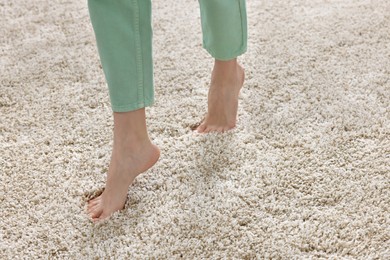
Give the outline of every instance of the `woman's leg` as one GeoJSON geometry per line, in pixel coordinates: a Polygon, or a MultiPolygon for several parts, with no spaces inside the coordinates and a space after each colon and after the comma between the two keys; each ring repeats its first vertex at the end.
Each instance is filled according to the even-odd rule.
{"type": "Polygon", "coordinates": [[[114,212],[123,208],[127,197],[128,188],[136,176],[153,166],[159,157],[159,149],[150,142],[147,131],[145,115],[145,107],[153,103],[152,35],[151,24],[151,0],[89,0],[88,4],[91,20],[94,30],[101,62],[108,86],[110,95],[111,105],[114,112],[114,140],[112,154],[104,193],[88,203],[88,213],[94,221],[105,219],[114,212]]]}
{"type": "Polygon", "coordinates": [[[238,96],[244,81],[244,70],[237,62],[237,57],[244,53],[247,48],[247,21],[245,0],[199,0],[201,12],[202,27],[203,35],[203,46],[215,60],[214,67],[212,74],[208,98],[208,113],[203,121],[197,129],[197,131],[202,133],[213,132],[223,132],[236,126],[236,122],[238,103],[238,96]]]}
{"type": "Polygon", "coordinates": [[[151,143],[147,133],[145,115],[145,109],[138,109],[140,110],[118,113],[114,113],[114,138],[112,154],[106,181],[106,186],[104,192],[98,197],[92,200],[88,204],[88,213],[93,221],[101,220],[107,218],[114,212],[123,209],[125,204],[129,187],[137,175],[147,170],[155,164],[159,158],[160,152],[158,148],[151,143]]]}

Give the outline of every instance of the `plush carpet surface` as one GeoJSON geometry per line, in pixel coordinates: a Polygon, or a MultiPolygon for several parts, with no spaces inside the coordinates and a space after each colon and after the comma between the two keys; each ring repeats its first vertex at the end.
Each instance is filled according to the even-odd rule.
{"type": "Polygon", "coordinates": [[[113,121],[107,90],[85,1],[35,0],[1,0],[0,5],[0,116],[0,177],[0,259],[143,259],[147,258],[170,259],[256,259],[268,258],[277,259],[308,258],[339,259],[390,259],[390,253],[390,1],[383,0],[248,0],[249,37],[248,52],[239,59],[246,69],[247,79],[240,98],[239,119],[237,129],[223,134],[198,135],[190,130],[191,125],[201,120],[206,110],[208,84],[213,61],[201,46],[201,34],[198,4],[195,0],[177,0],[153,1],[155,76],[156,103],[147,112],[150,135],[163,152],[160,161],[146,173],[138,177],[129,191],[125,209],[102,224],[92,224],[85,212],[86,200],[102,191],[110,157],[113,121]]]}

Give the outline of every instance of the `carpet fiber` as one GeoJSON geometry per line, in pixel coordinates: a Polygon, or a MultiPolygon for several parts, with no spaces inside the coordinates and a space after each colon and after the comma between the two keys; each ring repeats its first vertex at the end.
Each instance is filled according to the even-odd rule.
{"type": "Polygon", "coordinates": [[[104,223],[92,224],[85,212],[86,201],[103,190],[112,144],[112,116],[107,90],[85,1],[35,0],[2,0],[0,4],[0,88],[0,167],[1,175],[0,198],[0,259],[28,258],[83,259],[177,259],[225,258],[248,259],[262,258],[285,259],[297,258],[390,259],[390,247],[390,1],[383,0],[248,0],[249,37],[248,52],[239,59],[246,69],[247,79],[240,98],[238,127],[234,130],[223,134],[198,135],[190,130],[190,126],[202,119],[206,111],[208,84],[213,61],[202,47],[198,3],[194,0],[175,0],[153,1],[154,51],[156,102],[147,112],[150,136],[163,152],[161,158],[153,168],[138,177],[129,191],[126,207],[104,223]]]}

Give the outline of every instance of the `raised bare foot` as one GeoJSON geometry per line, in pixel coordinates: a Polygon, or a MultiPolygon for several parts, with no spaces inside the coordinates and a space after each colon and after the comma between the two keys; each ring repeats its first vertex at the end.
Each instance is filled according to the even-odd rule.
{"type": "Polygon", "coordinates": [[[157,161],[160,155],[158,147],[147,141],[145,144],[141,145],[139,149],[133,149],[125,151],[121,148],[117,149],[114,147],[107,177],[106,186],[104,192],[96,198],[89,201],[88,204],[88,213],[94,223],[95,222],[108,218],[113,213],[124,208],[127,197],[128,189],[132,183],[136,176],[152,167],[157,161]]]}
{"type": "Polygon", "coordinates": [[[243,85],[245,76],[244,69],[237,63],[236,59],[229,61],[216,61],[213,71],[208,96],[208,112],[205,118],[197,128],[196,130],[200,133],[219,132],[224,132],[235,127],[237,118],[238,102],[238,96],[243,85]]]}

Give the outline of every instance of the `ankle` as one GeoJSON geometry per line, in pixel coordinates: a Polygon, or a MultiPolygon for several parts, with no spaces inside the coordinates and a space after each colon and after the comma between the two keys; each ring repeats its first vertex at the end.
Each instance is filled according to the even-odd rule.
{"type": "Polygon", "coordinates": [[[136,136],[126,136],[128,137],[120,138],[116,138],[114,139],[113,150],[123,154],[135,154],[139,152],[146,147],[152,145],[152,144],[148,136],[144,137],[143,135],[142,137],[136,136]]]}
{"type": "Polygon", "coordinates": [[[215,60],[214,67],[214,69],[231,70],[235,69],[237,67],[238,63],[236,58],[234,59],[225,61],[219,60],[215,60]]]}
{"type": "Polygon", "coordinates": [[[240,73],[240,70],[242,70],[241,66],[238,64],[236,59],[228,61],[220,61],[216,60],[214,66],[212,73],[212,81],[221,82],[230,82],[236,80],[240,73]]]}

